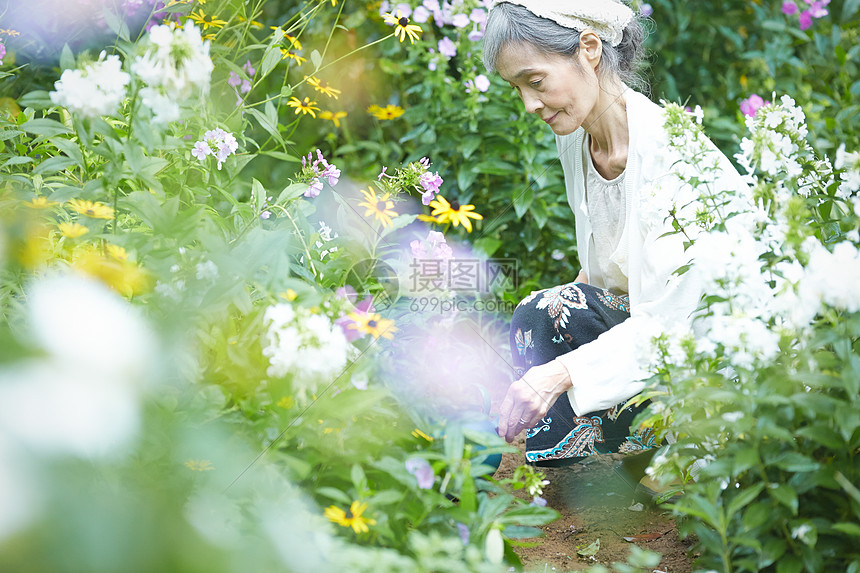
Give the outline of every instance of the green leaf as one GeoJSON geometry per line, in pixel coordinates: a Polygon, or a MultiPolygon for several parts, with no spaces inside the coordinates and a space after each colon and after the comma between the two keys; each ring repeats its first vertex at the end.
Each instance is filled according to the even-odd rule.
{"type": "Polygon", "coordinates": [[[477,508],[476,488],[474,480],[472,476],[468,474],[464,475],[463,484],[460,491],[460,507],[468,512],[474,512],[477,508]]]}
{"type": "Polygon", "coordinates": [[[51,107],[54,105],[51,99],[48,91],[42,90],[39,90],[30,92],[20,97],[18,100],[19,105],[23,108],[30,107],[34,109],[43,109],[51,107]]]}
{"type": "Polygon", "coordinates": [[[851,497],[860,505],[860,490],[849,480],[839,471],[834,472],[834,477],[836,480],[851,497]]]}
{"type": "Polygon", "coordinates": [[[266,192],[261,183],[256,179],[252,179],[252,184],[251,195],[253,204],[257,213],[262,212],[267,197],[266,192]]]}
{"type": "Polygon", "coordinates": [[[775,487],[769,487],[768,490],[771,496],[776,500],[790,509],[794,515],[797,515],[798,509],[798,500],[796,492],[791,486],[782,484],[775,487]]]}
{"type": "Polygon", "coordinates": [[[293,183],[285,188],[277,197],[276,203],[280,204],[289,200],[297,198],[303,195],[308,188],[308,185],[303,183],[293,183]]]}
{"type": "Polygon", "coordinates": [[[763,483],[759,483],[751,487],[742,491],[732,499],[727,508],[727,516],[729,519],[740,510],[756,499],[766,485],[763,483]]]}
{"type": "Polygon", "coordinates": [[[506,537],[516,539],[541,537],[545,534],[541,529],[534,527],[515,525],[510,525],[505,527],[503,533],[506,537]]]}
{"type": "Polygon", "coordinates": [[[832,529],[848,535],[860,537],[860,525],[855,523],[847,522],[841,522],[831,525],[832,529]]]}
{"type": "Polygon", "coordinates": [[[63,70],[72,69],[76,68],[76,63],[74,55],[69,46],[67,42],[63,47],[60,58],[60,69],[63,70]]]}
{"type": "Polygon", "coordinates": [[[355,488],[358,492],[362,492],[367,489],[367,481],[366,476],[360,464],[353,464],[351,471],[351,479],[353,484],[355,488]]]}
{"type": "Polygon", "coordinates": [[[270,46],[264,56],[261,65],[261,72],[260,79],[265,78],[277,65],[281,59],[281,54],[280,49],[276,46],[270,46]]]}
{"type": "Polygon", "coordinates": [[[36,118],[25,122],[18,127],[27,132],[37,135],[50,137],[61,134],[69,134],[73,131],[58,121],[46,118],[36,118]]]}
{"type": "Polygon", "coordinates": [[[535,506],[530,505],[524,507],[513,509],[503,514],[498,520],[500,523],[526,525],[527,526],[540,526],[550,522],[558,517],[558,512],[548,507],[535,506]]]}
{"type": "Polygon", "coordinates": [[[775,462],[776,466],[787,471],[799,473],[806,472],[815,471],[819,469],[820,465],[819,463],[797,452],[789,452],[775,462]]]}
{"type": "Polygon", "coordinates": [[[849,21],[858,11],[860,8],[860,0],[845,0],[842,11],[841,20],[845,22],[849,21]]]}
{"type": "Polygon", "coordinates": [[[321,487],[316,489],[316,494],[331,499],[349,506],[352,501],[347,494],[342,491],[332,487],[321,487]]]}
{"type": "Polygon", "coordinates": [[[77,161],[65,156],[54,156],[56,157],[51,157],[43,161],[33,169],[33,174],[52,174],[63,170],[70,166],[75,165],[77,161]]]}
{"type": "Polygon", "coordinates": [[[529,186],[523,190],[518,190],[513,197],[513,201],[514,209],[518,217],[522,217],[526,213],[534,198],[534,192],[532,187],[529,186]]]}
{"type": "Polygon", "coordinates": [[[14,156],[7,160],[0,168],[3,168],[9,166],[19,165],[27,163],[33,163],[34,161],[32,158],[24,156],[14,156]]]}
{"type": "Polygon", "coordinates": [[[590,557],[596,555],[600,548],[600,540],[598,537],[594,542],[585,547],[581,549],[577,550],[577,554],[584,557],[590,557]]]}
{"type": "Polygon", "coordinates": [[[321,67],[322,63],[322,55],[316,49],[311,52],[310,57],[311,61],[317,71],[321,67]]]}

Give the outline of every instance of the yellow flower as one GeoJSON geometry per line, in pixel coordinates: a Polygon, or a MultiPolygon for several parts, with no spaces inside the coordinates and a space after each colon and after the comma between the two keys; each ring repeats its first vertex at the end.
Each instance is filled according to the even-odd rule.
{"type": "Polygon", "coordinates": [[[363,517],[363,512],[367,510],[368,504],[357,501],[353,501],[348,512],[342,509],[333,505],[324,510],[324,515],[331,521],[345,527],[351,527],[357,535],[369,531],[368,525],[376,525],[376,520],[363,517]]]}
{"type": "Polygon", "coordinates": [[[458,201],[454,200],[449,203],[442,195],[437,195],[435,199],[428,204],[433,210],[430,215],[436,216],[437,223],[452,222],[454,227],[462,224],[468,232],[472,232],[472,226],[469,217],[478,220],[484,219],[482,215],[472,212],[475,208],[474,205],[460,205],[458,201]]]}
{"type": "Polygon", "coordinates": [[[393,209],[393,201],[389,200],[390,193],[386,193],[384,196],[378,197],[371,186],[368,191],[360,190],[367,201],[357,203],[360,206],[366,208],[365,217],[373,215],[379,220],[382,225],[386,227],[391,226],[391,217],[398,215],[393,209]]]}
{"type": "Polygon", "coordinates": [[[148,290],[150,286],[150,279],[144,270],[134,262],[105,256],[100,249],[91,247],[76,253],[72,262],[73,267],[77,270],[96,278],[126,297],[130,297],[148,290]]]}
{"type": "Polygon", "coordinates": [[[301,65],[308,60],[295,53],[293,50],[288,50],[281,47],[282,59],[290,59],[295,60],[298,65],[301,65]]]}
{"type": "Polygon", "coordinates": [[[257,21],[253,20],[248,20],[248,19],[241,16],[237,16],[238,20],[241,22],[249,22],[251,27],[257,29],[263,29],[263,24],[257,21]]]}
{"type": "Polygon", "coordinates": [[[410,20],[406,17],[402,15],[401,11],[397,10],[396,16],[392,13],[387,13],[383,16],[384,20],[387,24],[393,24],[395,27],[394,35],[399,37],[402,44],[408,34],[411,44],[414,44],[414,41],[417,40],[422,32],[420,26],[414,24],[410,24],[410,20]]]}
{"type": "Polygon", "coordinates": [[[347,117],[347,112],[342,111],[336,112],[327,111],[323,111],[319,114],[320,119],[329,120],[333,122],[336,127],[340,127],[340,119],[347,117]]]}
{"type": "MultiPolygon", "coordinates": [[[[296,50],[301,50],[302,46],[301,42],[295,37],[283,31],[282,33],[283,38],[289,41],[291,47],[296,50]]],[[[270,26],[270,29],[275,30],[279,28],[278,26],[270,26]]]]}
{"type": "Polygon", "coordinates": [[[204,30],[208,30],[210,27],[221,28],[228,23],[227,22],[205,14],[201,8],[195,13],[190,13],[189,18],[202,26],[204,30]]]}
{"type": "Polygon", "coordinates": [[[97,202],[76,199],[72,199],[67,203],[71,208],[78,213],[92,218],[111,219],[114,217],[114,212],[113,208],[107,205],[97,202]]]}
{"type": "Polygon", "coordinates": [[[10,37],[14,37],[21,36],[19,32],[13,29],[0,29],[0,34],[6,35],[10,37]]]}
{"type": "Polygon", "coordinates": [[[46,197],[38,196],[33,198],[30,202],[24,203],[29,207],[35,209],[42,209],[46,208],[51,207],[58,204],[56,202],[48,201],[46,197]]]}
{"type": "Polygon", "coordinates": [[[434,438],[433,437],[428,435],[416,427],[410,434],[417,438],[422,438],[429,442],[433,442],[434,438]]]}
{"type": "Polygon", "coordinates": [[[193,471],[198,471],[200,472],[213,470],[214,468],[209,460],[195,460],[191,459],[191,460],[186,461],[184,465],[193,471]]]}
{"type": "Polygon", "coordinates": [[[284,292],[279,294],[279,296],[289,301],[292,301],[296,299],[298,295],[297,294],[293,289],[288,289],[284,292]]]}
{"type": "Polygon", "coordinates": [[[75,222],[65,222],[59,224],[58,227],[64,237],[71,238],[78,238],[89,232],[89,229],[85,226],[75,222]]]}
{"type": "Polygon", "coordinates": [[[292,408],[294,404],[294,400],[292,396],[284,396],[277,402],[276,406],[286,409],[292,408]]]}
{"type": "Polygon", "coordinates": [[[392,339],[397,329],[394,325],[394,321],[389,319],[382,318],[380,314],[370,314],[353,312],[347,316],[353,321],[349,326],[349,328],[357,330],[363,334],[371,334],[376,340],[380,337],[392,339]]]}
{"type": "Polygon", "coordinates": [[[315,111],[319,111],[315,101],[311,101],[307,96],[304,100],[300,100],[293,95],[287,105],[295,108],[295,113],[297,116],[300,112],[303,114],[309,114],[316,119],[315,111]]]}
{"type": "Polygon", "coordinates": [[[106,247],[107,254],[120,261],[127,261],[129,256],[127,251],[122,247],[112,244],[108,244],[106,247]]]}
{"type": "Polygon", "coordinates": [[[405,110],[399,106],[389,104],[384,108],[377,105],[372,105],[366,110],[378,119],[383,120],[388,120],[395,119],[403,115],[405,110]]]}
{"type": "Polygon", "coordinates": [[[337,99],[341,91],[332,87],[323,80],[321,80],[313,76],[306,76],[307,81],[315,90],[328,96],[337,99]]]}

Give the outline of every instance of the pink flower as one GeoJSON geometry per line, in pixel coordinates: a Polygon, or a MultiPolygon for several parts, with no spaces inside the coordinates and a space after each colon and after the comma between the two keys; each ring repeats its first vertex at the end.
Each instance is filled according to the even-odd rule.
{"type": "Polygon", "coordinates": [[[829,2],[829,0],[820,0],[811,3],[809,11],[813,18],[820,18],[825,16],[829,14],[829,11],[825,7],[829,2]]]}
{"type": "Polygon", "coordinates": [[[758,109],[765,105],[764,101],[758,94],[752,94],[751,96],[740,103],[740,109],[745,116],[754,117],[758,109]]]}
{"type": "Polygon", "coordinates": [[[2,60],[5,56],[6,54],[6,50],[5,46],[1,41],[0,44],[0,65],[2,65],[2,60]]]}
{"type": "Polygon", "coordinates": [[[417,23],[426,23],[430,17],[431,13],[428,9],[423,6],[419,6],[415,8],[412,16],[412,20],[417,23]]]}
{"type": "Polygon", "coordinates": [[[794,2],[789,0],[790,1],[785,1],[782,5],[782,12],[787,15],[792,15],[798,12],[798,7],[794,2]]]}
{"type": "Polygon", "coordinates": [[[425,205],[429,205],[439,191],[440,187],[443,182],[442,178],[436,173],[425,172],[419,179],[419,183],[424,190],[422,194],[422,203],[425,205]]]}
{"type": "Polygon", "coordinates": [[[812,16],[810,10],[805,10],[800,14],[799,18],[800,30],[806,30],[812,26],[812,16]]]}
{"type": "Polygon", "coordinates": [[[227,82],[231,87],[238,87],[242,83],[242,79],[235,71],[230,71],[229,76],[227,82]]]}
{"type": "Polygon", "coordinates": [[[349,285],[342,286],[344,287],[339,287],[336,291],[336,297],[348,300],[353,303],[357,300],[357,293],[353,287],[349,285]]]}
{"type": "Polygon", "coordinates": [[[212,153],[210,146],[204,141],[197,141],[195,145],[191,152],[192,156],[196,158],[201,161],[204,161],[207,156],[212,153]]]}
{"type": "Polygon", "coordinates": [[[643,3],[640,7],[640,15],[643,17],[650,17],[653,13],[653,7],[649,4],[647,3],[643,3]]]}
{"type": "Polygon", "coordinates": [[[481,74],[475,78],[474,83],[475,87],[481,92],[483,93],[488,91],[490,87],[490,80],[485,75],[481,74]]]}
{"type": "Polygon", "coordinates": [[[457,49],[451,38],[445,37],[438,42],[438,49],[441,54],[447,58],[453,58],[457,53],[457,49]]]}
{"type": "Polygon", "coordinates": [[[304,193],[304,197],[308,198],[312,198],[318,196],[323,188],[323,183],[319,178],[315,178],[309,182],[308,189],[304,193]]]}
{"type": "Polygon", "coordinates": [[[470,24],[470,20],[468,15],[464,14],[455,14],[452,19],[452,23],[455,27],[460,28],[464,28],[470,24]]]}

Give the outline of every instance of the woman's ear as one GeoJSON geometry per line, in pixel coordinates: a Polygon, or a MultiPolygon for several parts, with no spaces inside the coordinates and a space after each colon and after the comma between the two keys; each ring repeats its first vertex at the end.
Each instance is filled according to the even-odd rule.
{"type": "Polygon", "coordinates": [[[602,54],[602,42],[595,32],[590,29],[585,29],[580,33],[579,44],[579,49],[581,56],[592,69],[596,69],[600,62],[602,54]]]}

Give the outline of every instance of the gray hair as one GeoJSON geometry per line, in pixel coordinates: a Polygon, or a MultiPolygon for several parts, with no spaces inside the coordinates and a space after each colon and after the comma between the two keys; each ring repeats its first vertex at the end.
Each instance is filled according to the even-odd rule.
{"type": "MultiPolygon", "coordinates": [[[[544,53],[573,57],[578,53],[580,32],[560,25],[551,20],[537,16],[524,7],[509,3],[499,3],[490,11],[483,39],[483,64],[489,72],[495,72],[497,60],[501,52],[507,45],[525,43],[533,46],[544,53]]],[[[643,65],[645,32],[642,25],[636,15],[623,30],[623,37],[620,43],[613,47],[607,42],[602,42],[602,55],[598,70],[601,78],[609,80],[616,78],[631,88],[647,91],[648,85],[639,73],[643,65]]]]}

